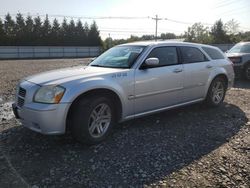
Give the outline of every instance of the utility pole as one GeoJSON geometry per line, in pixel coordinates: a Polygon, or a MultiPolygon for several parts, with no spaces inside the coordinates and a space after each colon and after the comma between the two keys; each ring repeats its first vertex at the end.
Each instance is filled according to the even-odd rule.
{"type": "Polygon", "coordinates": [[[158,16],[157,14],[155,18],[151,18],[156,21],[155,35],[155,41],[157,41],[157,37],[158,27],[158,21],[161,20],[162,20],[162,18],[158,18],[158,16]]]}

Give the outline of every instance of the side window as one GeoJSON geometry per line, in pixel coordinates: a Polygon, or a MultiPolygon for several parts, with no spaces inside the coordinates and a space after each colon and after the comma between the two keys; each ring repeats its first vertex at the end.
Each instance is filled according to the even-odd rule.
{"type": "Polygon", "coordinates": [[[224,59],[225,58],[219,50],[212,48],[206,47],[202,47],[202,48],[210,57],[210,58],[214,60],[219,59],[224,59]]]}
{"type": "Polygon", "coordinates": [[[178,64],[178,58],[177,51],[176,47],[159,47],[154,49],[153,49],[150,53],[147,58],[158,58],[159,60],[159,66],[163,66],[172,65],[178,64]]]}
{"type": "Polygon", "coordinates": [[[250,53],[250,45],[248,44],[246,44],[242,46],[241,51],[243,53],[250,53]]]}
{"type": "Polygon", "coordinates": [[[197,48],[193,47],[180,47],[181,52],[182,56],[183,63],[187,64],[188,63],[193,63],[207,61],[207,59],[205,55],[197,48]]]}

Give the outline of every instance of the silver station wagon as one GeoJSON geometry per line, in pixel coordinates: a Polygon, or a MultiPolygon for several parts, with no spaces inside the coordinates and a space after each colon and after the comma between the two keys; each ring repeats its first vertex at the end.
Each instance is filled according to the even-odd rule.
{"type": "Polygon", "coordinates": [[[43,134],[64,134],[66,130],[70,130],[76,139],[83,143],[94,144],[104,140],[110,133],[113,126],[119,122],[177,107],[203,101],[210,106],[218,106],[223,102],[227,89],[233,86],[234,78],[233,64],[218,48],[206,45],[180,42],[136,42],[117,46],[110,49],[97,58],[87,66],[80,66],[46,72],[26,78],[20,81],[17,88],[16,100],[13,106],[13,110],[16,116],[24,126],[30,129],[43,134]]]}

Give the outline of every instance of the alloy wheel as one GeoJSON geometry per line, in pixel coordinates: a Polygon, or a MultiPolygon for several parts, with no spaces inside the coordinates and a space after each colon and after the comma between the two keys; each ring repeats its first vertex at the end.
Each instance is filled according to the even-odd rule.
{"type": "Polygon", "coordinates": [[[103,103],[98,105],[93,109],[93,110],[90,115],[88,127],[90,135],[95,138],[99,138],[103,136],[107,131],[110,125],[111,121],[111,110],[109,106],[107,104],[103,103]]]}
{"type": "Polygon", "coordinates": [[[222,82],[220,81],[218,81],[213,85],[212,90],[212,99],[215,104],[219,104],[223,98],[224,94],[224,86],[222,82]]]}

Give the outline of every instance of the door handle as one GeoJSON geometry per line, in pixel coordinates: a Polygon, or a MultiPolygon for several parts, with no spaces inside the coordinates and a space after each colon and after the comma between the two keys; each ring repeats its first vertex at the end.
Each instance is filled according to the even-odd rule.
{"type": "Polygon", "coordinates": [[[179,68],[173,70],[174,73],[178,73],[184,71],[181,69],[177,69],[179,68]]]}
{"type": "Polygon", "coordinates": [[[210,65],[207,65],[206,68],[212,68],[214,66],[210,65]]]}

